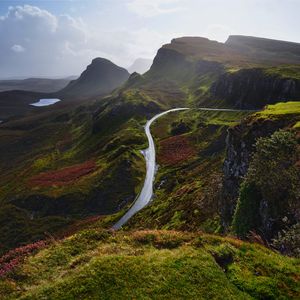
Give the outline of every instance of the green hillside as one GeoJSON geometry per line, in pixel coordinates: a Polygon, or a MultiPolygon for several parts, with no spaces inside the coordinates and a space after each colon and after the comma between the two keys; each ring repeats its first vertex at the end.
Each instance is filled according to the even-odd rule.
{"type": "Polygon", "coordinates": [[[172,231],[138,231],[130,233],[118,233],[103,231],[96,229],[90,229],[74,235],[61,241],[51,242],[45,249],[39,250],[35,255],[27,255],[20,264],[0,280],[0,294],[2,299],[128,299],[136,298],[141,299],[246,299],[297,299],[299,295],[299,275],[300,269],[299,260],[283,257],[259,245],[246,243],[230,238],[221,238],[216,236],[197,233],[187,233],[172,231]]]}
{"type": "MultiPolygon", "coordinates": [[[[247,37],[231,37],[225,44],[198,37],[186,37],[173,40],[159,49],[150,70],[142,75],[134,73],[124,82],[129,74],[116,66],[112,68],[121,74],[119,82],[110,87],[107,96],[97,92],[99,75],[112,79],[100,65],[104,64],[110,69],[112,63],[99,59],[83,73],[79,79],[68,86],[77,96],[63,99],[56,106],[29,111],[27,105],[36,94],[16,92],[22,104],[20,110],[22,116],[6,117],[0,127],[0,299],[262,299],[298,299],[300,294],[299,270],[300,178],[299,100],[300,96],[298,44],[247,37]],[[120,231],[111,231],[112,227],[132,205],[141,191],[146,172],[143,150],[148,147],[144,127],[147,121],[157,114],[175,107],[187,107],[191,109],[162,116],[151,125],[151,132],[155,142],[157,168],[152,201],[130,219],[120,231]],[[216,111],[207,108],[228,108],[216,111]]],[[[14,99],[14,94],[1,93],[0,101],[14,99]]]]}

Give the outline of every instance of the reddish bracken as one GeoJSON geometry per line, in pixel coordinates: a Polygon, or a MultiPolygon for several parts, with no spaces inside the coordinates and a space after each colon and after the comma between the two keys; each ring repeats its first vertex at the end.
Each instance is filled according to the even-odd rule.
{"type": "Polygon", "coordinates": [[[187,137],[180,135],[181,136],[176,136],[165,139],[164,140],[160,142],[160,147],[158,155],[158,159],[159,163],[165,164],[168,165],[174,165],[182,162],[192,157],[197,153],[187,137]]]}
{"type": "Polygon", "coordinates": [[[21,262],[25,259],[26,256],[40,249],[45,247],[47,245],[46,241],[40,241],[30,244],[11,250],[1,257],[0,258],[0,277],[2,277],[13,271],[19,264],[21,262]]]}
{"type": "Polygon", "coordinates": [[[50,186],[61,186],[65,185],[70,184],[84,176],[90,174],[96,169],[96,165],[95,161],[91,160],[83,163],[64,168],[54,171],[45,172],[30,178],[29,183],[30,186],[41,186],[45,187],[50,186]]]}

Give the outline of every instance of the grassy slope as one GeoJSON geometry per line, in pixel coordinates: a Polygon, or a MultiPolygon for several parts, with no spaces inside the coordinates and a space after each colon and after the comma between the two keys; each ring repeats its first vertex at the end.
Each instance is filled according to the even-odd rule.
{"type": "MultiPolygon", "coordinates": [[[[131,102],[130,96],[110,98],[91,105],[81,106],[76,108],[56,111],[50,113],[31,116],[1,125],[0,132],[0,166],[2,170],[0,177],[0,200],[2,213],[0,217],[0,221],[3,232],[0,239],[1,248],[0,253],[12,247],[41,238],[45,232],[53,233],[58,226],[48,218],[54,218],[61,228],[69,222],[70,218],[84,217],[90,214],[99,214],[115,212],[122,207],[133,201],[140,188],[145,171],[144,160],[139,150],[147,147],[142,125],[145,122],[147,111],[151,113],[152,108],[147,108],[148,102],[142,96],[131,102]],[[78,177],[72,173],[73,180],[70,180],[70,170],[78,170],[78,177]],[[8,205],[12,203],[26,210],[20,210],[8,205]],[[35,219],[30,219],[31,210],[35,211],[35,219]],[[90,171],[85,173],[84,168],[92,164],[90,171]],[[19,227],[24,229],[24,234],[18,234],[19,227]],[[56,207],[61,207],[59,211],[55,211],[56,207]],[[56,216],[61,216],[58,223],[56,216]],[[48,179],[43,183],[42,178],[48,179]]],[[[158,105],[154,105],[154,109],[158,110],[158,105]]]]}
{"type": "Polygon", "coordinates": [[[267,105],[264,110],[261,111],[253,115],[253,116],[250,121],[250,123],[252,123],[258,121],[266,121],[270,120],[275,121],[286,120],[289,125],[288,127],[291,127],[296,130],[299,130],[300,126],[300,101],[295,101],[297,102],[291,102],[279,103],[272,105],[267,105]]]}
{"type": "Polygon", "coordinates": [[[283,257],[258,245],[245,243],[234,239],[196,233],[188,233],[169,231],[141,231],[125,233],[115,233],[102,231],[98,229],[90,229],[74,235],[64,240],[50,244],[46,249],[39,251],[35,256],[29,256],[12,274],[0,280],[0,294],[3,299],[128,299],[136,298],[151,299],[185,299],[189,298],[206,299],[249,299],[253,298],[276,299],[296,299],[299,294],[299,260],[283,257]]]}
{"type": "Polygon", "coordinates": [[[273,118],[277,116],[290,115],[299,115],[300,113],[300,102],[287,102],[285,103],[279,103],[272,105],[268,105],[265,109],[261,111],[256,114],[257,117],[269,118],[273,118]]]}
{"type": "Polygon", "coordinates": [[[280,66],[267,68],[266,69],[265,71],[267,75],[279,75],[284,78],[288,78],[300,80],[300,66],[298,65],[282,65],[284,66],[280,66]]]}
{"type": "Polygon", "coordinates": [[[152,125],[152,131],[155,138],[155,142],[158,148],[157,157],[159,166],[155,184],[155,194],[153,202],[130,220],[128,224],[128,228],[156,228],[190,230],[197,230],[201,229],[209,232],[213,232],[218,229],[219,222],[218,211],[218,200],[222,175],[222,168],[225,152],[225,143],[226,131],[228,127],[234,125],[250,113],[244,112],[217,112],[199,111],[195,110],[168,115],[159,119],[156,123],[152,125]],[[192,155],[185,157],[185,152],[180,149],[170,149],[164,150],[162,145],[167,144],[170,136],[174,136],[174,129],[180,122],[185,124],[190,128],[187,132],[174,137],[183,137],[188,140],[190,146],[193,150],[192,155]],[[173,152],[181,152],[184,157],[172,163],[173,152]]]}

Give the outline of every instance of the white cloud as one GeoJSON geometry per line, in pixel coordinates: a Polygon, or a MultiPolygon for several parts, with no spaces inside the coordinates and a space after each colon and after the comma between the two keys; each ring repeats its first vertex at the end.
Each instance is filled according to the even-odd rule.
{"type": "Polygon", "coordinates": [[[130,0],[127,4],[128,9],[132,12],[142,17],[152,17],[157,15],[164,14],[173,13],[182,10],[182,7],[178,5],[181,0],[130,0]]]}
{"type": "Polygon", "coordinates": [[[13,51],[17,53],[20,53],[25,51],[25,48],[23,46],[16,44],[12,46],[11,49],[13,51]]]}
{"type": "Polygon", "coordinates": [[[1,53],[0,58],[0,77],[19,76],[62,76],[75,74],[80,74],[91,61],[94,57],[105,57],[122,66],[130,65],[132,61],[139,57],[154,57],[154,52],[164,41],[163,37],[155,32],[150,30],[141,28],[129,31],[122,28],[111,30],[105,30],[100,27],[89,27],[82,19],[72,17],[68,15],[54,15],[46,10],[33,6],[26,5],[22,6],[9,7],[7,14],[0,18],[1,53]],[[20,55],[16,56],[16,52],[19,53],[24,52],[24,55],[20,55]]]}

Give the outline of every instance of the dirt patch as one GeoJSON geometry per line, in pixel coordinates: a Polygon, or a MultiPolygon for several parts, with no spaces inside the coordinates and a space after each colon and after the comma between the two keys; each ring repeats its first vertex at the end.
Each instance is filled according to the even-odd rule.
{"type": "Polygon", "coordinates": [[[159,148],[158,159],[159,163],[169,165],[174,165],[183,162],[192,157],[196,154],[196,150],[195,149],[191,144],[189,140],[186,136],[180,135],[179,135],[162,140],[159,144],[159,148]]]}
{"type": "Polygon", "coordinates": [[[33,177],[29,181],[29,186],[43,186],[45,187],[50,186],[61,186],[69,184],[91,173],[96,169],[96,165],[95,161],[86,161],[86,162],[57,170],[42,173],[33,177]]]}

